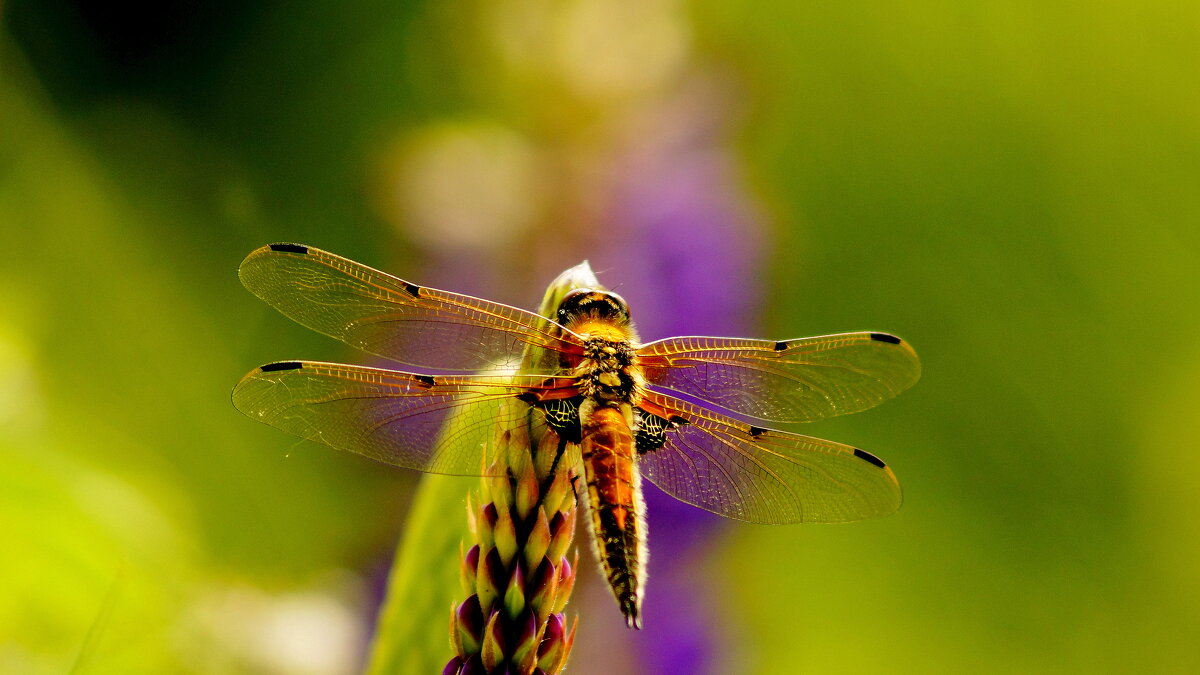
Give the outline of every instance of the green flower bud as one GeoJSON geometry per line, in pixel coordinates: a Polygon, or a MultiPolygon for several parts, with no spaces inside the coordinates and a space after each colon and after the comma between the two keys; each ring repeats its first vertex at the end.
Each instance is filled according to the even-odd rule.
{"type": "Polygon", "coordinates": [[[495,545],[499,553],[501,561],[507,566],[511,563],[518,549],[517,531],[510,510],[504,509],[498,512],[498,516],[494,531],[495,545]]]}
{"type": "Polygon", "coordinates": [[[504,596],[504,605],[508,617],[515,618],[525,610],[526,606],[526,587],[525,580],[521,565],[514,565],[514,569],[504,596]]]}
{"type": "Polygon", "coordinates": [[[526,540],[523,553],[524,557],[524,563],[527,569],[535,569],[547,552],[551,541],[549,522],[544,508],[537,510],[537,517],[526,540]]]}
{"type": "Polygon", "coordinates": [[[502,562],[496,549],[492,549],[482,560],[477,570],[476,581],[476,590],[480,606],[486,611],[490,610],[502,589],[506,586],[507,579],[502,562]]]}
{"type": "Polygon", "coordinates": [[[491,616],[485,629],[483,642],[480,653],[483,665],[489,673],[495,670],[507,660],[504,649],[504,637],[499,612],[494,612],[491,616]]]}

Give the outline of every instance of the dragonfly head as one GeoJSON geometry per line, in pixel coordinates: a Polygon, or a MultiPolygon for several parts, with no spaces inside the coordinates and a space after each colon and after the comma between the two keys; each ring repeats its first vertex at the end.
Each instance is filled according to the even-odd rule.
{"type": "Polygon", "coordinates": [[[580,323],[598,320],[612,322],[625,327],[630,323],[630,313],[626,301],[615,292],[586,288],[580,288],[569,292],[560,303],[556,315],[557,322],[569,328],[579,325],[580,323]]]}

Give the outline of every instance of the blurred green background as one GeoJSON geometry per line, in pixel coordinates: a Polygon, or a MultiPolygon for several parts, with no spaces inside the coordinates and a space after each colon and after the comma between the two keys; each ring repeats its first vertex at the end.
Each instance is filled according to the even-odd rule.
{"type": "MultiPolygon", "coordinates": [[[[719,282],[745,298],[745,320],[695,328],[782,338],[863,329],[895,331],[915,344],[925,377],[912,391],[876,410],[802,429],[874,450],[891,464],[905,488],[906,506],[885,520],[833,527],[716,526],[686,576],[709,601],[700,626],[714,645],[704,672],[1193,672],[1200,667],[1200,340],[1200,6],[1193,2],[785,2],[540,0],[404,3],[217,3],[160,6],[12,0],[0,4],[0,650],[3,673],[120,672],[350,673],[360,666],[381,584],[417,476],[296,440],[240,417],[229,404],[230,386],[253,365],[284,358],[365,359],[282,318],[239,286],[235,267],[248,251],[270,241],[302,241],[416,280],[531,307],[556,272],[589,256],[605,280],[633,300],[638,286],[612,273],[625,260],[660,260],[700,274],[722,269],[719,250],[694,250],[686,233],[654,238],[598,226],[622,220],[622,176],[667,178],[697,162],[716,162],[715,181],[740,204],[748,273],[719,282]]],[[[580,591],[581,637],[570,672],[600,672],[618,651],[628,672],[650,672],[610,640],[637,646],[608,597],[580,591]]]]}

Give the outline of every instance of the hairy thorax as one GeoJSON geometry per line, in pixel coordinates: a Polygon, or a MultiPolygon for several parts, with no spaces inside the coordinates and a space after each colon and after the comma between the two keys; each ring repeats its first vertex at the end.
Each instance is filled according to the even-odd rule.
{"type": "Polygon", "coordinates": [[[616,405],[626,404],[636,406],[641,402],[644,380],[631,342],[626,340],[587,336],[583,358],[575,368],[575,374],[579,379],[579,391],[582,396],[599,404],[616,405]]]}

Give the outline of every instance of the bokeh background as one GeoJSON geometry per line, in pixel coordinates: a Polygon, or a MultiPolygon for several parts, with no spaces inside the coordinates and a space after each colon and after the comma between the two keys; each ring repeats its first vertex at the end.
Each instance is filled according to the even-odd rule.
{"type": "MultiPolygon", "coordinates": [[[[229,404],[230,386],[253,365],[289,357],[363,361],[366,357],[289,322],[239,287],[235,269],[245,253],[269,241],[302,241],[422,282],[532,308],[555,273],[585,258],[630,301],[646,340],[684,332],[792,337],[864,329],[896,332],[915,344],[926,369],[916,388],[876,410],[800,429],[874,450],[895,468],[907,503],[891,518],[843,526],[771,527],[726,523],[652,494],[647,631],[627,632],[584,550],[574,673],[1015,672],[1196,672],[1200,662],[1200,207],[1200,4],[1183,0],[1096,3],[597,0],[142,3],[9,0],[0,9],[0,672],[351,673],[362,667],[391,558],[418,476],[294,439],[240,417],[229,404]]],[[[430,631],[445,631],[445,612],[429,617],[430,631]]]]}

